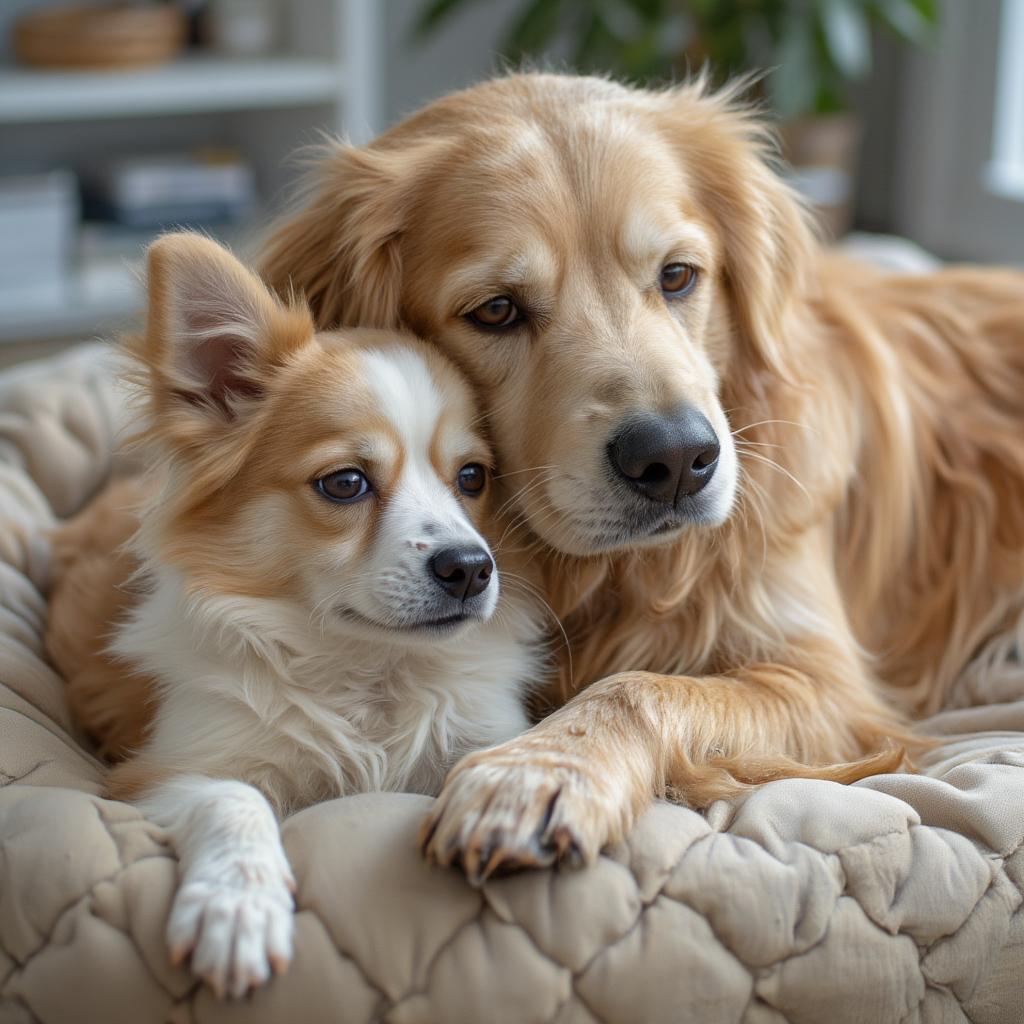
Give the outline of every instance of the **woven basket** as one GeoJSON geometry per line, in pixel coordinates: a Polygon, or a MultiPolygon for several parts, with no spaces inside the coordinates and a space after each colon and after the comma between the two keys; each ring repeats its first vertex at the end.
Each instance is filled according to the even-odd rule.
{"type": "Polygon", "coordinates": [[[23,16],[15,23],[13,35],[15,56],[23,63],[50,68],[101,68],[138,66],[168,61],[180,52],[187,38],[187,22],[183,10],[165,3],[158,6],[123,6],[105,5],[48,9],[23,16]]]}

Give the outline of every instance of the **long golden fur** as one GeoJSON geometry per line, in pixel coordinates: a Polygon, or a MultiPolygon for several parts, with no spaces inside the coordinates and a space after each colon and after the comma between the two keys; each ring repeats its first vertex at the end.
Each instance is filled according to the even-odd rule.
{"type": "Polygon", "coordinates": [[[898,767],[914,743],[906,718],[938,708],[964,669],[993,672],[1010,651],[1024,604],[1024,273],[958,268],[921,277],[884,276],[820,247],[800,204],[772,169],[772,141],[762,122],[729,92],[713,94],[699,81],[656,93],[568,75],[513,75],[441,99],[362,149],[336,144],[322,154],[301,207],[278,227],[265,252],[264,275],[277,289],[303,291],[321,325],[407,326],[451,355],[483,394],[501,470],[517,485],[508,498],[570,641],[550,697],[559,708],[523,737],[466,759],[454,770],[423,833],[427,855],[481,877],[500,867],[593,857],[604,843],[619,838],[654,794],[672,793],[698,806],[774,777],[808,775],[845,781],[898,767]],[[659,544],[640,537],[595,544],[590,523],[602,508],[598,465],[609,429],[632,409],[656,407],[681,395],[730,424],[739,464],[736,506],[721,525],[676,531],[659,544]],[[657,246],[700,267],[700,285],[686,305],[672,309],[644,282],[657,280],[657,246]],[[466,312],[497,294],[513,294],[532,315],[513,337],[485,337],[466,322],[466,312]]]}

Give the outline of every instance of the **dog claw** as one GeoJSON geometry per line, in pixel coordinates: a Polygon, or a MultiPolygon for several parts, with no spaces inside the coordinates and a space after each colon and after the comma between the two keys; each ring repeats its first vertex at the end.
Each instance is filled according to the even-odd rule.
{"type": "Polygon", "coordinates": [[[563,861],[569,868],[576,870],[584,866],[585,860],[582,849],[574,839],[570,844],[563,861]]]}
{"type": "Polygon", "coordinates": [[[268,960],[269,964],[274,974],[279,975],[284,974],[288,969],[290,965],[290,958],[284,957],[274,954],[268,954],[268,960]]]}
{"type": "Polygon", "coordinates": [[[223,1001],[226,995],[226,987],[219,975],[211,973],[202,975],[203,979],[210,988],[218,1001],[223,1001]]]}
{"type": "Polygon", "coordinates": [[[177,968],[183,965],[188,956],[191,951],[191,947],[187,945],[181,945],[173,947],[169,950],[169,962],[172,968],[177,968]]]}
{"type": "Polygon", "coordinates": [[[508,763],[508,751],[499,759],[493,750],[467,765],[447,784],[434,813],[422,827],[421,844],[429,862],[461,868],[471,886],[478,888],[490,880],[521,870],[557,867],[577,869],[592,861],[603,841],[602,814],[606,808],[600,785],[579,769],[552,770],[529,763],[508,763]]]}
{"type": "Polygon", "coordinates": [[[434,859],[431,844],[440,820],[440,816],[435,816],[426,820],[420,832],[418,843],[420,851],[430,860],[434,859]]]}

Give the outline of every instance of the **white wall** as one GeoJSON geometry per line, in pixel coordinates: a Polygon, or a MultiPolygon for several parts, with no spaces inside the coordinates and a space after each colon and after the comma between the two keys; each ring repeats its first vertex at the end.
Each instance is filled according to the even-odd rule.
{"type": "Polygon", "coordinates": [[[415,37],[414,28],[426,0],[380,0],[384,9],[382,84],[386,125],[391,124],[444,93],[471,84],[499,68],[497,48],[512,15],[521,5],[521,0],[476,0],[451,16],[437,32],[424,39],[415,37]]]}

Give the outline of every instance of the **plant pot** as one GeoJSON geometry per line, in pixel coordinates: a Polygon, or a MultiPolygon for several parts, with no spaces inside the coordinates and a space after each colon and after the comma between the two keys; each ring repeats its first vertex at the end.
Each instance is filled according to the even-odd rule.
{"type": "Polygon", "coordinates": [[[861,126],[858,118],[851,113],[811,116],[784,122],[780,129],[783,156],[791,168],[790,175],[792,184],[810,203],[827,236],[836,240],[848,231],[852,221],[857,153],[861,135],[861,126]]]}

